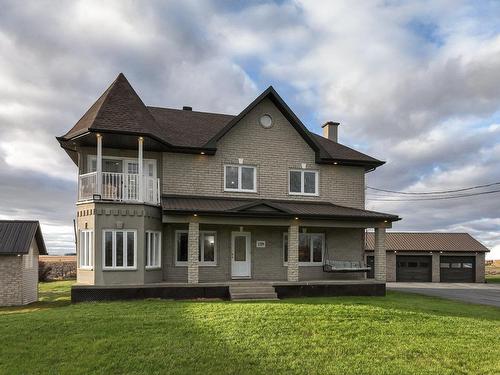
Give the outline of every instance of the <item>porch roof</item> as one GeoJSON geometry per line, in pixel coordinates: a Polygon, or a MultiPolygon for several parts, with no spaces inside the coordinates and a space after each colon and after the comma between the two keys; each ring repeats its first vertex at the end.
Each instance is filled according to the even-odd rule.
{"type": "Polygon", "coordinates": [[[283,200],[239,198],[168,195],[163,195],[161,199],[162,208],[164,213],[177,214],[202,214],[218,216],[236,216],[269,218],[282,217],[289,218],[298,217],[302,218],[348,220],[377,221],[384,221],[393,222],[401,219],[396,215],[347,207],[333,204],[329,202],[311,202],[283,200]]]}

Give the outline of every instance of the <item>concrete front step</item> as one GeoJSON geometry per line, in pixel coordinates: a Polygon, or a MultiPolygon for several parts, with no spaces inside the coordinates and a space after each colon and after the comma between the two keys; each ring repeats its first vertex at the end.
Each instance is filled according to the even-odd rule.
{"type": "Polygon", "coordinates": [[[231,293],[245,293],[254,292],[259,293],[266,292],[273,293],[275,292],[274,287],[262,286],[253,287],[249,286],[241,286],[243,287],[239,287],[235,288],[231,287],[230,288],[231,293]]]}
{"type": "Polygon", "coordinates": [[[234,300],[276,300],[278,299],[276,293],[231,293],[231,299],[234,300]]]}
{"type": "Polygon", "coordinates": [[[249,283],[242,283],[237,285],[233,284],[229,287],[230,295],[232,300],[273,300],[277,299],[277,295],[273,286],[269,284],[249,283]]]}

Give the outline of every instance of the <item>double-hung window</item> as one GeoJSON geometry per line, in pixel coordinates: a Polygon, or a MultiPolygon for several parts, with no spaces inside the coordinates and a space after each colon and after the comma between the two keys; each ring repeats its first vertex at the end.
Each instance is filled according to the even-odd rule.
{"type": "MultiPolygon", "coordinates": [[[[217,248],[216,239],[216,232],[212,231],[200,231],[199,240],[199,251],[198,260],[200,265],[205,266],[216,265],[217,248]]],[[[184,230],[178,230],[176,233],[176,253],[175,264],[178,266],[185,266],[188,262],[188,231],[184,230]]]]}
{"type": "Polygon", "coordinates": [[[79,268],[84,269],[91,269],[93,266],[93,230],[80,230],[79,247],[79,268]]]}
{"type": "Polygon", "coordinates": [[[308,195],[315,196],[319,195],[318,191],[319,181],[319,176],[318,171],[308,170],[289,170],[289,195],[308,195]]]}
{"type": "Polygon", "coordinates": [[[257,192],[256,183],[256,167],[252,166],[236,165],[224,165],[224,191],[245,192],[257,192]]]}
{"type": "Polygon", "coordinates": [[[136,230],[103,230],[104,265],[103,269],[112,270],[117,270],[136,269],[136,230]]]}
{"type": "MultiPolygon", "coordinates": [[[[299,265],[321,265],[323,261],[324,248],[325,244],[325,238],[323,233],[299,233],[299,265]]],[[[287,264],[288,260],[288,233],[284,233],[283,237],[283,241],[284,263],[287,264]]]]}
{"type": "Polygon", "coordinates": [[[161,232],[157,231],[146,231],[146,268],[148,269],[157,268],[161,268],[161,232]]]}

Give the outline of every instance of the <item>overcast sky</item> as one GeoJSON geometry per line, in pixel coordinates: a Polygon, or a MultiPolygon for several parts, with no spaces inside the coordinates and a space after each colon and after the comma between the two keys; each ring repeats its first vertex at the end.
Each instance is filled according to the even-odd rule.
{"type": "MultiPolygon", "coordinates": [[[[236,114],[269,85],[273,85],[310,129],[319,133],[321,124],[328,120],[341,121],[340,141],[388,162],[367,176],[367,185],[386,189],[412,191],[446,190],[500,181],[500,1],[340,1],[330,2],[286,1],[272,2],[222,1],[10,1],[0,0],[0,218],[40,219],[50,253],[74,252],[72,221],[75,211],[77,169],[54,138],[65,133],[122,71],[147,105],[171,107],[190,105],[195,109],[236,114]]],[[[367,208],[398,214],[404,218],[394,226],[396,230],[419,231],[468,231],[493,250],[489,257],[500,259],[500,193],[460,199],[417,202],[367,201],[367,208]]]]}

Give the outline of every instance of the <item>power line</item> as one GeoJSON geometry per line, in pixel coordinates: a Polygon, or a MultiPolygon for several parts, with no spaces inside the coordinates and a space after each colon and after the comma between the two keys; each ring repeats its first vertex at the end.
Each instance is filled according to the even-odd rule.
{"type": "Polygon", "coordinates": [[[369,197],[366,199],[373,201],[390,201],[394,202],[415,201],[425,201],[440,200],[451,199],[467,197],[477,196],[482,195],[496,193],[500,192],[500,190],[494,190],[490,191],[484,192],[465,194],[462,194],[451,196],[438,197],[422,198],[397,199],[399,197],[395,197],[396,199],[385,199],[369,198],[369,197]]]}
{"type": "Polygon", "coordinates": [[[365,188],[373,190],[390,193],[400,194],[407,195],[424,195],[443,194],[459,192],[488,187],[499,185],[500,185],[500,182],[489,183],[491,184],[479,185],[465,188],[450,190],[435,191],[427,192],[412,192],[398,191],[383,189],[368,186],[365,188]]]}

